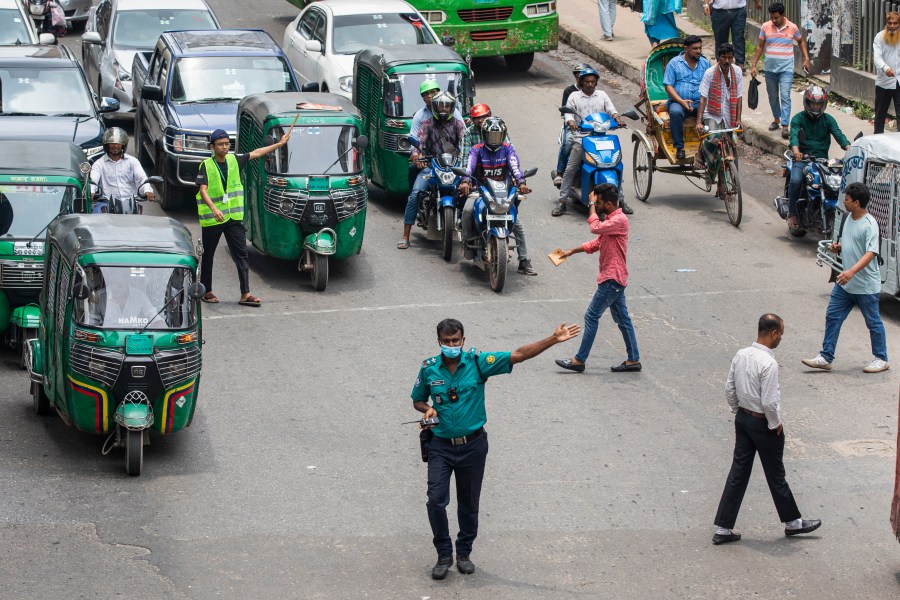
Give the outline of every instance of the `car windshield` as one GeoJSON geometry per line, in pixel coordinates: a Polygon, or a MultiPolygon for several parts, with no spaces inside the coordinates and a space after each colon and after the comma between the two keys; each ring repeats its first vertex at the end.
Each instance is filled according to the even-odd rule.
{"type": "Polygon", "coordinates": [[[14,113],[24,113],[32,115],[48,115],[68,113],[81,113],[91,116],[94,112],[93,102],[79,70],[73,68],[55,69],[25,68],[0,68],[0,115],[14,113]]]}
{"type": "Polygon", "coordinates": [[[23,18],[19,10],[11,9],[0,10],[0,45],[32,44],[32,39],[29,33],[29,29],[23,18]]]}
{"type": "Polygon", "coordinates": [[[73,316],[77,324],[93,327],[112,329],[140,329],[147,325],[149,329],[184,329],[196,325],[196,302],[189,297],[187,288],[194,282],[192,270],[182,267],[139,267],[92,265],[84,269],[85,278],[76,277],[75,284],[85,283],[90,291],[84,301],[74,300],[73,316]]]}
{"type": "Polygon", "coordinates": [[[462,73],[456,72],[450,73],[410,73],[390,75],[387,81],[387,88],[384,94],[384,110],[386,115],[394,117],[411,117],[420,109],[425,106],[419,91],[420,84],[427,79],[435,79],[441,88],[455,97],[461,92],[462,73]],[[392,87],[396,93],[390,94],[392,87]]]}
{"type": "Polygon", "coordinates": [[[112,46],[118,49],[148,50],[153,48],[164,31],[188,30],[212,30],[217,28],[210,12],[199,10],[169,10],[142,9],[118,12],[112,29],[112,46]]]}
{"type": "Polygon", "coordinates": [[[333,22],[332,50],[336,54],[354,54],[371,46],[432,44],[437,42],[422,21],[417,13],[379,13],[370,14],[335,16],[333,22]]]}
{"type": "Polygon", "coordinates": [[[279,57],[230,57],[193,57],[179,59],[175,64],[172,79],[170,93],[171,100],[176,103],[192,103],[208,101],[238,101],[247,95],[266,92],[289,91],[296,91],[290,72],[290,67],[279,57]]]}
{"type": "MultiPolygon", "coordinates": [[[[296,126],[288,143],[266,157],[265,170],[269,173],[287,175],[299,175],[350,174],[360,172],[359,151],[352,147],[352,141],[359,134],[354,126],[323,126],[307,127],[296,126]]],[[[290,126],[273,128],[269,133],[279,140],[290,126]]]]}
{"type": "Polygon", "coordinates": [[[32,238],[57,216],[64,206],[74,201],[76,190],[73,186],[54,185],[48,186],[16,185],[0,184],[0,237],[32,238]]]}

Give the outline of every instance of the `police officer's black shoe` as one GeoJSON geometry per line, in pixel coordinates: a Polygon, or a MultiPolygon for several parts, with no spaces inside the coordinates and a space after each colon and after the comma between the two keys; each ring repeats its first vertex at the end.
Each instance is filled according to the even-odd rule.
{"type": "Polygon", "coordinates": [[[469,556],[457,556],[457,567],[459,572],[467,575],[475,573],[475,566],[473,562],[469,559],[469,556]]]}
{"type": "Polygon", "coordinates": [[[436,580],[442,580],[446,577],[453,562],[453,556],[448,556],[446,557],[439,557],[437,562],[433,568],[431,574],[432,578],[436,580]]]}

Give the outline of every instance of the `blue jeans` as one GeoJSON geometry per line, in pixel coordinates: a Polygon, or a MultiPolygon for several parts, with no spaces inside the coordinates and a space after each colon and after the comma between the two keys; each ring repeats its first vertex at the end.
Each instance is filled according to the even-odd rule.
{"type": "Polygon", "coordinates": [[[694,109],[690,111],[686,111],[680,104],[671,101],[667,104],[670,120],[670,129],[673,145],[677,149],[684,149],[684,132],[683,128],[685,119],[690,116],[697,117],[697,108],[699,101],[693,102],[694,109]]]}
{"type": "Polygon", "coordinates": [[[431,172],[431,168],[426,168],[421,170],[416,177],[406,205],[404,216],[404,224],[411,225],[415,223],[419,205],[419,200],[420,192],[426,192],[431,184],[430,176],[431,172]]]}
{"type": "Polygon", "coordinates": [[[789,216],[797,216],[797,205],[801,192],[802,188],[805,184],[805,180],[804,171],[807,163],[800,161],[794,161],[791,168],[788,188],[789,206],[789,216]]]}
{"type": "Polygon", "coordinates": [[[627,310],[624,292],[625,288],[614,280],[607,280],[599,284],[585,315],[585,324],[580,347],[575,358],[582,362],[586,361],[588,357],[597,333],[599,319],[608,307],[614,321],[618,326],[623,336],[629,361],[638,362],[640,358],[633,325],[627,310]]]}
{"type": "Polygon", "coordinates": [[[558,155],[556,170],[558,176],[562,177],[567,165],[571,147],[567,145],[570,133],[567,127],[564,127],[563,135],[558,155]]]}
{"type": "Polygon", "coordinates": [[[779,73],[765,72],[766,89],[770,105],[774,119],[778,120],[783,128],[789,125],[791,110],[791,102],[790,93],[794,74],[792,70],[779,73]]]}
{"type": "Polygon", "coordinates": [[[835,284],[831,294],[826,312],[825,335],[820,355],[829,362],[833,362],[837,342],[842,324],[852,310],[854,306],[858,307],[862,313],[870,333],[872,354],[881,360],[888,361],[885,329],[879,315],[879,294],[852,294],[845,291],[842,286],[835,284]]]}

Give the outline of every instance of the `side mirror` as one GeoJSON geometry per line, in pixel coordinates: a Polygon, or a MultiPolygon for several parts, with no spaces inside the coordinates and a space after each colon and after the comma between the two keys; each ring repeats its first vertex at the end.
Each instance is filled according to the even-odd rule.
{"type": "Polygon", "coordinates": [[[265,147],[270,146],[276,143],[275,137],[270,134],[270,135],[265,136],[264,141],[263,139],[262,146],[265,147]]]}
{"type": "Polygon", "coordinates": [[[634,110],[630,110],[622,114],[622,116],[626,117],[633,120],[639,120],[639,116],[634,110]]]}
{"type": "Polygon", "coordinates": [[[532,168],[523,172],[523,177],[526,178],[530,178],[534,176],[538,171],[538,168],[532,168]]]}
{"type": "Polygon", "coordinates": [[[306,40],[304,47],[306,51],[311,52],[322,53],[322,44],[317,40],[306,40]]]}
{"type": "Polygon", "coordinates": [[[58,42],[57,38],[51,33],[41,33],[39,36],[39,45],[56,45],[58,42]]]}
{"type": "Polygon", "coordinates": [[[443,46],[451,47],[455,46],[456,42],[456,37],[449,35],[443,35],[441,38],[441,42],[443,46]]]}
{"type": "Polygon", "coordinates": [[[369,141],[368,137],[365,135],[360,135],[354,140],[354,144],[357,148],[361,149],[365,149],[368,145],[369,141]]]}
{"type": "Polygon", "coordinates": [[[195,300],[199,300],[205,295],[206,291],[205,286],[199,282],[195,282],[188,287],[188,293],[191,298],[195,300]]]}
{"type": "Polygon", "coordinates": [[[145,100],[160,102],[164,100],[163,92],[160,86],[151,84],[144,84],[140,91],[141,98],[145,100]]]}
{"type": "Polygon", "coordinates": [[[469,177],[468,173],[465,169],[458,167],[452,167],[452,172],[457,175],[461,177],[469,177]]]}
{"type": "Polygon", "coordinates": [[[855,136],[853,141],[855,141],[863,137],[863,132],[861,131],[860,130],[856,136],[855,136]]]}
{"type": "Polygon", "coordinates": [[[474,98],[476,94],[475,84],[473,79],[467,78],[464,82],[463,86],[463,90],[465,97],[470,98],[474,98]]]}
{"type": "Polygon", "coordinates": [[[320,87],[317,82],[310,82],[302,85],[300,91],[305,93],[320,92],[320,87]]]}
{"type": "Polygon", "coordinates": [[[417,149],[420,148],[420,143],[418,139],[414,136],[406,136],[404,139],[408,142],[410,146],[417,148],[417,149]]]}
{"type": "Polygon", "coordinates": [[[98,109],[100,113],[107,113],[114,112],[118,111],[120,107],[120,103],[117,99],[109,97],[102,97],[98,109]]]}
{"type": "Polygon", "coordinates": [[[104,45],[104,43],[100,36],[98,32],[91,31],[83,34],[81,38],[83,44],[104,45]]]}
{"type": "Polygon", "coordinates": [[[152,176],[148,178],[150,184],[159,189],[164,185],[164,181],[163,177],[159,176],[152,176]]]}
{"type": "Polygon", "coordinates": [[[83,301],[89,298],[91,291],[90,287],[83,283],[79,283],[74,286],[73,291],[73,297],[78,300],[83,301]]]}
{"type": "Polygon", "coordinates": [[[567,106],[562,106],[558,109],[561,115],[570,114],[577,114],[575,110],[567,106]]]}

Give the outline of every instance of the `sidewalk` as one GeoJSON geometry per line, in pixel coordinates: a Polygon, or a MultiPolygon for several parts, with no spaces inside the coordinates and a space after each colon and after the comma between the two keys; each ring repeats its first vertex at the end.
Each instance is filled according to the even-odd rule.
{"type": "MultiPolygon", "coordinates": [[[[568,0],[557,3],[559,14],[559,37],[562,42],[583,53],[615,73],[637,83],[641,82],[641,68],[651,48],[639,12],[632,12],[628,7],[618,6],[613,41],[603,41],[601,32],[596,0],[568,0]]],[[[750,110],[745,104],[741,119],[745,129],[744,140],[748,143],[780,157],[788,147],[788,141],[781,138],[780,131],[770,132],[767,128],[773,120],[769,106],[763,78],[760,75],[759,104],[756,110],[750,110]]],[[[859,131],[868,136],[873,133],[873,125],[850,114],[829,106],[828,113],[834,117],[844,134],[852,141],[859,131]]],[[[696,34],[704,38],[704,55],[714,64],[712,34],[695,25],[680,15],[676,15],[676,23],[680,30],[688,34],[696,34]]],[[[802,93],[794,89],[792,93],[792,116],[802,109],[802,93]]],[[[832,157],[843,157],[843,151],[833,142],[830,150],[832,157]]],[[[749,87],[749,60],[748,56],[748,72],[744,80],[745,95],[749,87]]],[[[631,107],[619,109],[624,111],[631,107]]]]}

